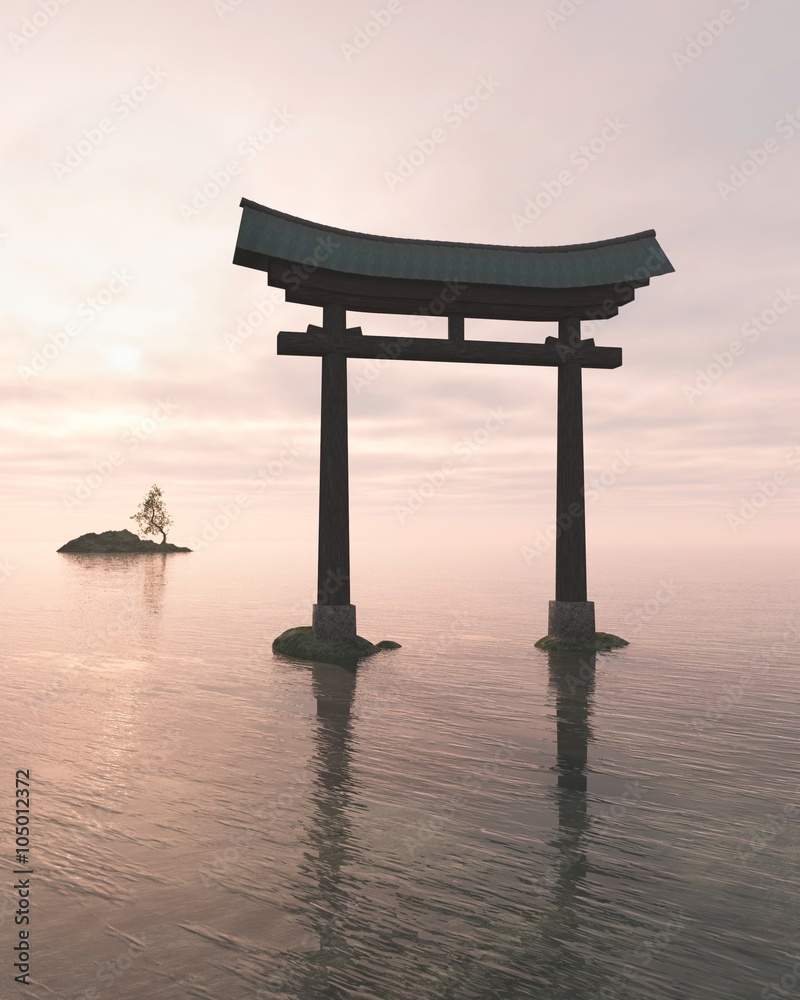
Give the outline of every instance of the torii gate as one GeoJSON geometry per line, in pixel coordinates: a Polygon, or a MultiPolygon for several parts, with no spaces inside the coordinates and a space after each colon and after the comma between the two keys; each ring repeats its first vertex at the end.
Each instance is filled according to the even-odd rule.
{"type": "Polygon", "coordinates": [[[596,637],[594,603],[587,601],[581,368],[616,368],[622,365],[621,348],[596,347],[593,339],[580,340],[580,321],[610,318],[655,276],[675,271],[651,231],[593,243],[550,247],[500,246],[381,237],[324,226],[241,199],[242,216],[233,263],[268,272],[268,284],[285,289],[285,301],[323,306],[323,327],[309,325],[307,332],[278,332],[277,354],[322,358],[319,525],[317,601],[313,606],[312,632],[319,640],[356,638],[356,608],[350,601],[347,390],[347,357],[558,367],[556,515],[557,519],[555,600],[549,602],[548,637],[593,643],[596,637]],[[346,311],[448,316],[448,339],[363,336],[360,328],[346,328],[346,311]],[[464,318],[558,322],[558,337],[546,337],[544,344],[468,341],[464,336],[464,318]]]}

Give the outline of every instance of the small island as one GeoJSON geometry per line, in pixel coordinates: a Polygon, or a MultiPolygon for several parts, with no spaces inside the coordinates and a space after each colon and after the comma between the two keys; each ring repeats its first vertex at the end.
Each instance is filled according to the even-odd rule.
{"type": "Polygon", "coordinates": [[[128,530],[108,531],[99,534],[88,533],[71,540],[56,551],[60,553],[92,554],[97,553],[155,553],[192,552],[189,548],[177,546],[167,542],[167,531],[173,522],[165,507],[162,489],[157,485],[153,485],[140,505],[138,511],[130,519],[135,520],[144,535],[162,535],[161,543],[145,540],[128,530]]]}
{"type": "Polygon", "coordinates": [[[106,531],[102,533],[88,533],[69,541],[58,549],[58,553],[156,553],[191,552],[191,549],[164,542],[159,543],[149,540],[144,540],[127,529],[116,531],[106,531]]]}

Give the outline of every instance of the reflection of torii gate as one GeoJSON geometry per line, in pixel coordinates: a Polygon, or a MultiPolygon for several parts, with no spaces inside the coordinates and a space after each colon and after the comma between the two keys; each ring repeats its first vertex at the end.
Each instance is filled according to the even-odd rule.
{"type": "Polygon", "coordinates": [[[309,326],[306,333],[278,332],[277,354],[322,357],[319,529],[317,602],[313,608],[313,634],[321,639],[356,636],[355,606],[350,603],[347,390],[347,357],[472,363],[553,366],[558,367],[556,587],[549,609],[548,634],[560,638],[593,639],[595,634],[594,602],[587,602],[581,368],[616,368],[622,364],[621,348],[596,347],[593,339],[580,340],[580,321],[611,318],[651,278],[674,270],[651,231],[595,243],[539,248],[480,245],[380,237],[315,224],[242,199],[243,212],[233,263],[269,272],[268,283],[284,289],[286,301],[323,306],[323,327],[309,326]],[[363,336],[360,328],[346,329],[346,311],[448,316],[448,339],[363,336]],[[544,344],[467,341],[464,335],[464,318],[558,322],[558,337],[547,337],[544,344]]]}

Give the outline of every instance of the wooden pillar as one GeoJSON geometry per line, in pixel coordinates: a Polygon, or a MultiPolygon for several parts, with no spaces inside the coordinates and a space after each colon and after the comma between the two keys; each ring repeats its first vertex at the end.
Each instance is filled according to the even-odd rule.
{"type": "Polygon", "coordinates": [[[582,370],[579,362],[567,360],[573,349],[577,349],[580,339],[580,319],[559,320],[559,351],[566,361],[558,366],[557,435],[557,487],[556,592],[556,602],[583,602],[587,601],[582,398],[582,370]]]}
{"type": "MultiPolygon", "coordinates": [[[[322,355],[319,516],[317,604],[338,606],[350,604],[349,514],[348,473],[347,358],[342,351],[334,350],[322,355]]],[[[344,306],[332,304],[323,306],[323,331],[327,336],[344,338],[346,314],[344,306]]]]}
{"type": "Polygon", "coordinates": [[[448,317],[448,341],[461,345],[464,345],[464,331],[465,327],[463,315],[451,314],[448,317]]]}

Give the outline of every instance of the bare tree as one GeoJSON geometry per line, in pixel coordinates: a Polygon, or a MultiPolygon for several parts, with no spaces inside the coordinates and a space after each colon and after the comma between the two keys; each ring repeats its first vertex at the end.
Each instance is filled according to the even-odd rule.
{"type": "Polygon", "coordinates": [[[145,535],[151,535],[162,534],[162,544],[166,544],[166,533],[173,523],[165,508],[162,496],[162,491],[159,486],[153,485],[140,505],[136,514],[130,517],[138,523],[140,532],[145,535]]]}

